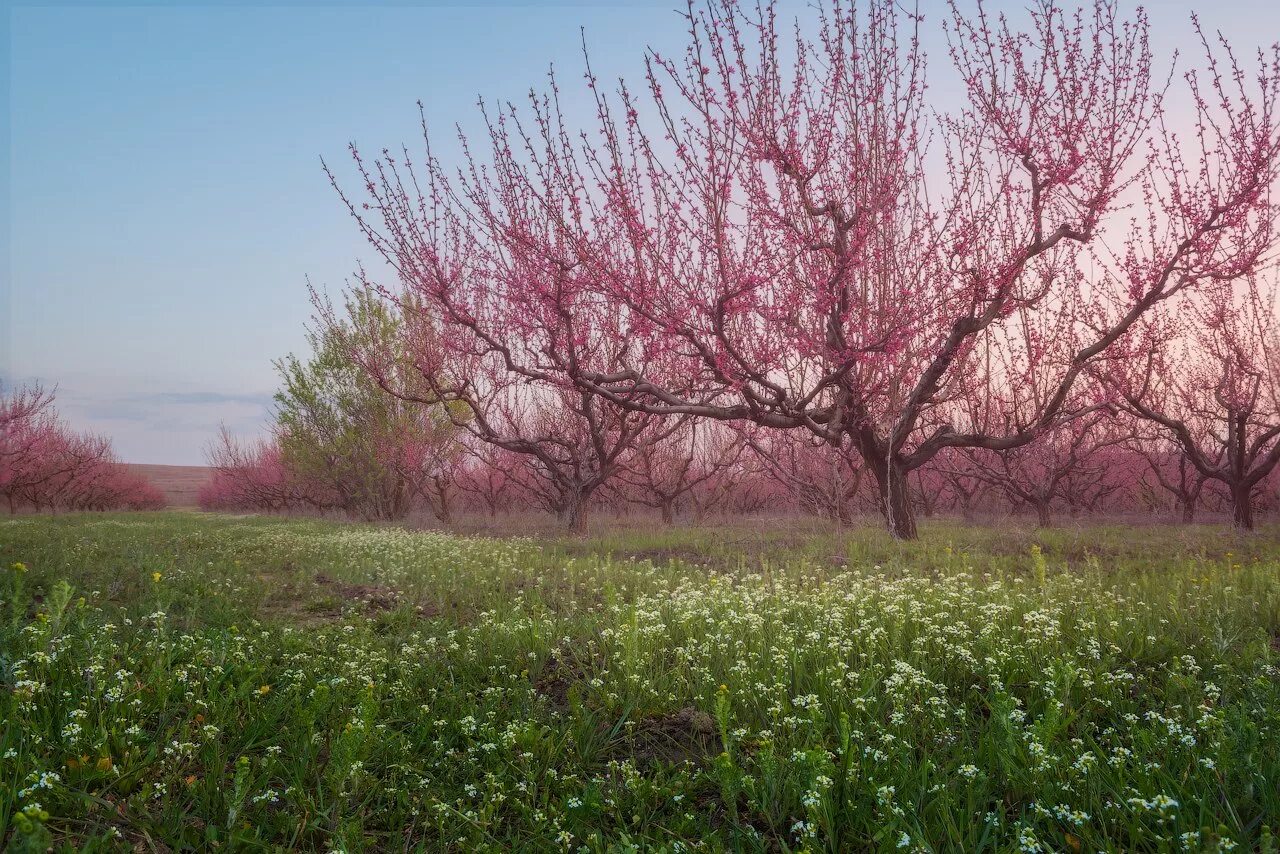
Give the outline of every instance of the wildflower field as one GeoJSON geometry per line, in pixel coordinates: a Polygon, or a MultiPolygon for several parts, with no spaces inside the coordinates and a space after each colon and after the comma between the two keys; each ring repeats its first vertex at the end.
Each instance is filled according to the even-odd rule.
{"type": "Polygon", "coordinates": [[[842,534],[732,528],[620,533],[589,541],[469,538],[327,522],[182,514],[22,517],[0,522],[0,837],[10,849],[440,850],[1273,851],[1280,806],[1280,544],[1274,530],[1243,538],[1217,527],[1090,528],[1056,532],[1001,532],[932,523],[909,545],[868,529],[842,534]]]}

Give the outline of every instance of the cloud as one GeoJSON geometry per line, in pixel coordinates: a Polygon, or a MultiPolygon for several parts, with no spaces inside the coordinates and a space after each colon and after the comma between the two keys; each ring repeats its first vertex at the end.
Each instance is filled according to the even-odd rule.
{"type": "Polygon", "coordinates": [[[73,408],[90,419],[143,423],[170,429],[208,424],[208,417],[221,413],[225,420],[259,420],[268,414],[272,403],[272,395],[265,393],[220,392],[216,391],[196,392],[165,391],[118,395],[60,385],[58,389],[59,409],[73,408]]]}
{"type": "Polygon", "coordinates": [[[137,382],[104,378],[72,377],[56,383],[42,381],[47,388],[56,388],[56,406],[61,416],[76,429],[91,431],[111,437],[119,458],[128,462],[183,464],[203,464],[204,450],[222,424],[234,434],[247,437],[263,435],[269,422],[273,397],[269,392],[217,389],[137,389],[137,382]]]}
{"type": "Polygon", "coordinates": [[[189,392],[163,391],[150,394],[134,396],[133,401],[142,403],[151,402],[166,404],[192,405],[211,404],[241,404],[268,407],[273,403],[273,395],[268,393],[247,393],[236,392],[232,393],[212,391],[189,392]]]}

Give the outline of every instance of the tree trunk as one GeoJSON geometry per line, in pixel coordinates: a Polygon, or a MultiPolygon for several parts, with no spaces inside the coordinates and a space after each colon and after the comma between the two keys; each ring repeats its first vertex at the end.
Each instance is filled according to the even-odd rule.
{"type": "Polygon", "coordinates": [[[1182,511],[1181,516],[1183,524],[1191,524],[1194,520],[1196,509],[1196,505],[1194,500],[1183,499],[1182,504],[1182,511]]]}
{"type": "Polygon", "coordinates": [[[1234,486],[1231,491],[1233,510],[1233,519],[1234,525],[1237,529],[1247,531],[1253,530],[1254,526],[1252,499],[1252,491],[1251,487],[1234,486]]]}
{"type": "Polygon", "coordinates": [[[440,523],[444,525],[452,525],[453,519],[452,508],[448,497],[442,492],[433,508],[433,514],[440,523]]]}
{"type": "Polygon", "coordinates": [[[1049,501],[1035,501],[1034,505],[1037,517],[1037,522],[1039,527],[1052,527],[1052,522],[1049,501]]]}
{"type": "Polygon", "coordinates": [[[674,513],[671,500],[663,500],[660,504],[661,519],[664,525],[674,525],[674,513]]]}
{"type": "Polygon", "coordinates": [[[585,537],[588,533],[587,516],[587,500],[583,498],[571,499],[565,511],[565,517],[569,532],[575,536],[585,537]]]}
{"type": "Polygon", "coordinates": [[[906,478],[906,474],[899,465],[877,461],[869,464],[877,483],[877,496],[888,530],[895,538],[903,540],[915,540],[918,534],[906,478]]]}
{"type": "Polygon", "coordinates": [[[937,500],[937,492],[930,492],[928,485],[924,482],[923,478],[918,476],[917,483],[919,497],[918,504],[925,519],[932,519],[935,512],[937,500]]]}

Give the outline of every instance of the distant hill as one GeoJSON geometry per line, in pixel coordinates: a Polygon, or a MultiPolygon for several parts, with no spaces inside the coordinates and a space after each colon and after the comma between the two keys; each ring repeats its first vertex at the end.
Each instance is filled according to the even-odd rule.
{"type": "Polygon", "coordinates": [[[127,468],[153,482],[164,495],[169,508],[194,508],[198,506],[197,495],[199,490],[211,477],[212,469],[205,466],[190,466],[139,464],[126,464],[127,468]]]}

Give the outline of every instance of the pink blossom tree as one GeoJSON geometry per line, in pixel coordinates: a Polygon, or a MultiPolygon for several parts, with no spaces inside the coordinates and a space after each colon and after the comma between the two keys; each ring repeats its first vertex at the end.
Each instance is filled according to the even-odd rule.
{"type": "Polygon", "coordinates": [[[521,461],[521,455],[488,443],[471,441],[462,444],[464,454],[456,480],[458,490],[470,498],[471,503],[492,519],[501,511],[506,511],[523,499],[522,488],[513,473],[521,461]]]}
{"type": "Polygon", "coordinates": [[[158,509],[164,505],[163,497],[153,484],[120,464],[108,439],[92,434],[75,432],[60,419],[55,411],[53,393],[36,386],[15,389],[7,395],[0,389],[0,495],[4,496],[11,514],[21,507],[39,510],[61,510],[158,509]]]}
{"type": "Polygon", "coordinates": [[[1142,460],[1145,468],[1138,476],[1139,490],[1149,494],[1148,502],[1154,510],[1166,506],[1157,495],[1165,492],[1173,502],[1173,509],[1178,512],[1183,523],[1189,524],[1195,521],[1197,511],[1201,505],[1207,479],[1194,465],[1179,443],[1170,440],[1159,432],[1138,430],[1127,444],[1133,454],[1142,460]]]}
{"type": "Polygon", "coordinates": [[[318,511],[337,509],[341,506],[340,497],[324,484],[300,477],[286,465],[279,443],[273,439],[244,442],[237,440],[224,426],[206,450],[207,463],[213,470],[211,478],[200,490],[198,500],[202,508],[208,510],[243,510],[281,512],[303,509],[318,511]]]}
{"type": "Polygon", "coordinates": [[[0,388],[0,493],[5,496],[10,513],[16,512],[17,505],[24,492],[34,487],[42,478],[43,463],[49,438],[53,398],[53,394],[38,386],[16,388],[6,394],[0,388]]]}
{"type": "Polygon", "coordinates": [[[1000,490],[1014,506],[1030,507],[1042,528],[1051,525],[1054,506],[1064,504],[1076,510],[1095,508],[1100,500],[1126,485],[1120,477],[1124,470],[1116,466],[1110,451],[1123,443],[1127,436],[1117,429],[1110,412],[1099,410],[1054,427],[1036,442],[1015,448],[997,451],[967,449],[963,452],[969,459],[972,475],[1000,490]]]}
{"type": "Polygon", "coordinates": [[[755,463],[761,472],[784,490],[801,510],[846,525],[853,520],[864,473],[861,458],[851,446],[832,446],[804,432],[757,429],[745,433],[755,463]]]}
{"type": "Polygon", "coordinates": [[[591,504],[599,489],[619,477],[636,445],[645,441],[661,441],[667,430],[658,418],[609,405],[597,397],[582,391],[552,387],[536,398],[518,398],[513,391],[496,400],[466,397],[469,415],[464,424],[474,437],[524,457],[523,464],[511,472],[525,490],[575,535],[586,535],[591,504]]]}
{"type": "Polygon", "coordinates": [[[952,66],[968,96],[955,110],[927,102],[919,17],[886,0],[859,7],[838,0],[821,8],[815,28],[797,25],[790,49],[774,3],[688,6],[689,45],[683,56],[648,55],[647,97],[622,83],[611,95],[586,70],[599,121],[580,131],[563,115],[556,81],[525,108],[485,107],[487,145],[463,139],[463,162],[454,171],[428,153],[423,163],[387,151],[371,165],[355,153],[368,201],[345,199],[364,232],[452,343],[528,382],[579,389],[605,405],[650,414],[702,417],[810,432],[819,442],[854,448],[874,482],[890,531],[907,539],[917,533],[906,478],[947,447],[1005,451],[1027,445],[1058,424],[1078,379],[1155,307],[1187,289],[1249,272],[1272,245],[1276,211],[1268,196],[1280,159],[1276,114],[1280,49],[1263,55],[1248,74],[1227,47],[1203,38],[1207,73],[1188,72],[1180,99],[1198,114],[1194,138],[1185,142],[1166,125],[1164,87],[1154,80],[1145,14],[1124,20],[1107,1],[1071,13],[1050,2],[1034,7],[1025,31],[987,12],[952,9],[948,28],[952,66]],[[1025,364],[1048,390],[1037,410],[990,433],[952,425],[947,410],[986,350],[1012,339],[1027,318],[1072,334],[1069,352],[1029,353],[1025,364]],[[946,171],[941,181],[929,164],[931,139],[946,171]]]}
{"type": "Polygon", "coordinates": [[[719,424],[685,418],[680,420],[673,429],[653,433],[651,440],[638,443],[629,456],[626,465],[620,472],[618,479],[629,487],[625,496],[628,501],[658,510],[664,524],[673,525],[677,511],[688,507],[701,517],[720,501],[720,492],[732,488],[731,473],[743,458],[746,443],[738,433],[719,424]]]}
{"type": "MultiPolygon", "coordinates": [[[[1280,463],[1280,326],[1277,322],[1277,281],[1274,269],[1269,279],[1257,274],[1227,280],[1187,296],[1176,307],[1181,326],[1171,318],[1149,324],[1146,336],[1136,342],[1127,359],[1116,360],[1107,376],[1133,414],[1147,421],[1176,446],[1180,455],[1203,479],[1221,484],[1229,497],[1235,527],[1252,530],[1257,490],[1280,463]]],[[[1183,466],[1177,484],[1184,508],[1193,509],[1192,496],[1199,496],[1200,486],[1183,466]]]]}
{"type": "Polygon", "coordinates": [[[459,493],[459,478],[466,461],[466,455],[461,443],[456,440],[451,429],[446,436],[438,434],[420,437],[424,440],[407,443],[397,442],[398,453],[391,457],[394,467],[412,492],[430,511],[437,521],[444,525],[453,524],[459,493]]]}

